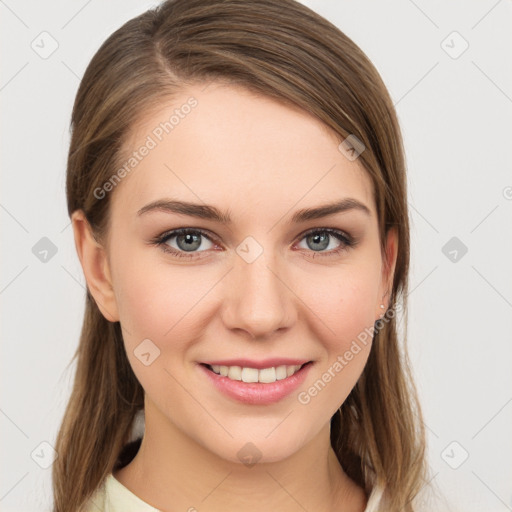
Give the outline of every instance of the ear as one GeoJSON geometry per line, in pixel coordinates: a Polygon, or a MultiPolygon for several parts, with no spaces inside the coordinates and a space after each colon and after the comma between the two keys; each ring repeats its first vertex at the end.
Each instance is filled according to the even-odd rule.
{"type": "Polygon", "coordinates": [[[118,310],[113,289],[109,264],[106,251],[102,245],[97,242],[92,233],[92,230],[82,210],[76,210],[71,217],[76,250],[82,267],[87,284],[88,289],[92,295],[101,312],[106,319],[111,322],[115,322],[119,320],[118,310]]]}
{"type": "Polygon", "coordinates": [[[396,228],[392,226],[389,230],[386,237],[385,245],[385,249],[383,257],[382,273],[381,278],[381,285],[379,290],[376,319],[380,318],[386,311],[389,306],[390,295],[392,289],[398,251],[398,236],[396,228]],[[380,308],[382,303],[385,308],[380,308]]]}

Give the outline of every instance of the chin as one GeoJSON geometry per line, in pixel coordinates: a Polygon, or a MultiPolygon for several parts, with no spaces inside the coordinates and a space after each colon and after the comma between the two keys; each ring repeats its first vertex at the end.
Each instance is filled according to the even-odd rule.
{"type": "Polygon", "coordinates": [[[243,464],[250,468],[255,464],[279,462],[288,458],[301,449],[308,442],[298,433],[291,433],[289,428],[284,427],[284,423],[276,428],[275,422],[272,428],[265,429],[265,433],[256,432],[245,429],[243,435],[236,435],[233,431],[234,438],[228,441],[211,443],[212,439],[209,439],[206,448],[221,458],[232,463],[243,464]]]}

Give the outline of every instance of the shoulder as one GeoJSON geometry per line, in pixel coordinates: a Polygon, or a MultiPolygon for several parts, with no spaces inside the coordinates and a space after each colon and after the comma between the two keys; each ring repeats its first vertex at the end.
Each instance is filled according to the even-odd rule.
{"type": "Polygon", "coordinates": [[[106,479],[100,486],[81,508],[81,512],[102,512],[106,510],[106,479]]]}
{"type": "Polygon", "coordinates": [[[80,512],[161,512],[145,502],[122,484],[114,477],[110,472],[100,486],[82,508],[80,512]]]}
{"type": "Polygon", "coordinates": [[[360,486],[353,481],[350,480],[345,492],[342,496],[343,510],[349,510],[355,512],[378,512],[382,510],[382,504],[383,488],[375,484],[368,493],[360,486]]]}
{"type": "Polygon", "coordinates": [[[364,512],[378,512],[382,508],[381,504],[381,500],[383,495],[383,488],[379,486],[374,486],[369,496],[364,512]]]}

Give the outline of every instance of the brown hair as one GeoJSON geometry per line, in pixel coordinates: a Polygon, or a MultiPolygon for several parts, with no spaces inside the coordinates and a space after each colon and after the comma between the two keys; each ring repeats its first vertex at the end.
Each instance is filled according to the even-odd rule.
{"type": "MultiPolygon", "coordinates": [[[[67,170],[67,201],[69,215],[81,208],[99,241],[108,230],[109,195],[99,200],[93,192],[110,178],[120,163],[124,144],[138,117],[188,84],[221,81],[236,83],[256,93],[305,110],[320,119],[342,139],[354,134],[366,147],[359,157],[372,180],[383,251],[388,230],[394,226],[398,235],[398,253],[389,306],[391,312],[402,302],[405,323],[409,256],[409,228],[404,154],[401,135],[393,103],[376,69],[362,51],[335,26],[295,0],[169,0],[125,23],[105,41],[92,59],[81,81],[72,113],[72,131],[67,170]]],[[[357,384],[331,420],[331,443],[345,472],[369,494],[373,490],[383,493],[377,509],[413,511],[413,500],[425,482],[426,475],[424,426],[404,344],[400,347],[397,331],[397,318],[393,315],[375,333],[367,364],[357,384]]],[[[73,359],[78,360],[72,392],[56,442],[58,457],[53,467],[54,512],[78,511],[113,469],[126,464],[134,454],[126,452],[134,416],[144,405],[144,393],[127,360],[119,323],[105,320],[88,289],[85,314],[79,345],[73,359]]]]}

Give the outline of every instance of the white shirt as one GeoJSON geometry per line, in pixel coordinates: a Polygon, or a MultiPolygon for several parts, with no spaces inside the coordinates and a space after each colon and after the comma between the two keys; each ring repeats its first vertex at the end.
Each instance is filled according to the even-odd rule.
{"type": "Polygon", "coordinates": [[[98,488],[96,492],[88,502],[85,508],[85,512],[162,512],[142,500],[116,479],[111,472],[109,473],[102,485],[98,488]]]}
{"type": "MultiPolygon", "coordinates": [[[[102,484],[97,490],[90,500],[88,501],[84,510],[86,512],[162,512],[145,502],[133,493],[116,479],[111,472],[102,484]]],[[[380,493],[374,491],[370,495],[365,512],[372,512],[377,511],[378,502],[380,497],[380,493]]]]}

